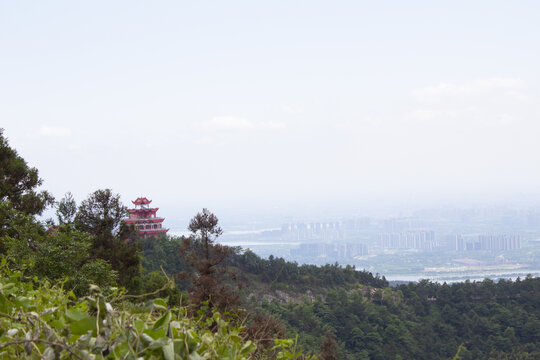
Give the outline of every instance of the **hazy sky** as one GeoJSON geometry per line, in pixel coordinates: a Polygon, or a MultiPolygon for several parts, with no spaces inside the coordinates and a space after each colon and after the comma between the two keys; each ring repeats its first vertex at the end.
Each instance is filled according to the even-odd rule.
{"type": "Polygon", "coordinates": [[[514,194],[537,196],[540,190],[540,2],[536,1],[307,1],[1,1],[0,6],[0,125],[14,147],[45,178],[45,187],[59,197],[69,190],[80,200],[97,188],[111,187],[127,201],[142,194],[170,212],[187,213],[204,206],[248,212],[254,209],[282,209],[311,202],[366,204],[377,199],[466,198],[476,194],[505,197],[514,194]]]}

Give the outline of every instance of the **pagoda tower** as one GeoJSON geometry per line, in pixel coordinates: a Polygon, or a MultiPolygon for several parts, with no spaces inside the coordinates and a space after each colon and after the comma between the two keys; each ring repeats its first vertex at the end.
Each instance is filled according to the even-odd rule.
{"type": "Polygon", "coordinates": [[[129,217],[123,221],[126,223],[134,225],[140,232],[141,236],[145,237],[156,236],[162,233],[166,233],[169,229],[162,228],[162,225],[164,218],[157,217],[156,213],[160,208],[150,208],[149,204],[153,201],[144,197],[140,197],[131,202],[135,205],[135,209],[128,209],[129,217]]]}

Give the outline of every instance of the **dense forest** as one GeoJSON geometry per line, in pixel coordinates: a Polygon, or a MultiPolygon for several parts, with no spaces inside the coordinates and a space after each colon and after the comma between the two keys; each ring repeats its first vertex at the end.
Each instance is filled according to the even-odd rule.
{"type": "MultiPolygon", "coordinates": [[[[287,336],[298,336],[300,345],[309,353],[318,354],[326,335],[336,338],[335,355],[340,359],[451,359],[459,352],[458,359],[536,359],[540,357],[540,278],[529,277],[515,281],[501,280],[497,282],[487,279],[480,282],[467,281],[450,285],[434,283],[427,280],[391,288],[385,279],[364,271],[358,271],[352,267],[299,265],[277,258],[262,259],[251,252],[237,249],[229,263],[229,270],[237,272],[237,278],[248,284],[241,290],[245,309],[277,317],[287,329],[287,336]]],[[[165,266],[171,271],[182,271],[184,267],[182,257],[173,256],[181,246],[181,238],[162,237],[143,241],[143,263],[149,270],[165,266]]]]}
{"type": "Polygon", "coordinates": [[[301,265],[273,257],[262,259],[251,251],[223,246],[216,242],[222,232],[216,216],[205,208],[194,216],[189,225],[190,237],[161,236],[141,238],[136,230],[122,222],[128,212],[119,195],[108,189],[96,190],[78,205],[69,192],[58,201],[40,187],[42,183],[37,170],[26,163],[0,132],[0,357],[9,357],[89,359],[93,358],[240,359],[533,359],[540,358],[540,279],[529,277],[522,279],[441,284],[424,281],[391,287],[384,277],[354,268],[330,264],[323,266],[301,265]],[[40,216],[49,206],[56,210],[56,218],[43,221],[40,216]]]}

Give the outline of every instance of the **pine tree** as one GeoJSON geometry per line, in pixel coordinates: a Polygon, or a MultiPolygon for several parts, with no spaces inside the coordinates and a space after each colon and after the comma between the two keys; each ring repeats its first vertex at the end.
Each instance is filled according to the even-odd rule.
{"type": "Polygon", "coordinates": [[[239,302],[239,298],[238,294],[234,294],[230,288],[226,283],[228,275],[234,279],[234,274],[227,272],[227,261],[232,252],[231,248],[219,244],[215,244],[215,240],[223,233],[222,229],[218,226],[218,218],[205,208],[201,212],[196,215],[191,221],[188,228],[193,234],[193,237],[184,239],[183,245],[180,251],[185,256],[187,261],[193,268],[193,272],[188,275],[191,281],[192,287],[190,294],[190,301],[196,309],[200,308],[204,302],[208,302],[208,306],[209,310],[216,308],[222,310],[226,310],[237,306],[239,302]]]}

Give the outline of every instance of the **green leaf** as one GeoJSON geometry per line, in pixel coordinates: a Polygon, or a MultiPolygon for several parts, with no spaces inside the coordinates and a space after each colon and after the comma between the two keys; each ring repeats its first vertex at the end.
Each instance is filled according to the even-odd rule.
{"type": "Polygon", "coordinates": [[[49,346],[48,346],[44,352],[43,353],[43,357],[46,359],[51,360],[55,359],[55,353],[53,348],[49,346]]]}
{"type": "Polygon", "coordinates": [[[121,342],[115,347],[113,352],[117,359],[121,359],[125,357],[129,350],[129,346],[127,342],[121,342]]]}
{"type": "Polygon", "coordinates": [[[246,356],[252,352],[254,352],[256,349],[256,345],[250,340],[248,340],[241,349],[240,352],[242,355],[246,356]]]}
{"type": "Polygon", "coordinates": [[[194,353],[190,353],[188,357],[188,360],[200,360],[204,359],[196,352],[192,352],[194,353]]]}
{"type": "Polygon", "coordinates": [[[140,337],[141,340],[145,346],[147,346],[153,342],[155,341],[150,335],[143,333],[140,337]]]}
{"type": "Polygon", "coordinates": [[[159,298],[153,300],[153,304],[154,308],[158,309],[167,310],[168,310],[166,301],[163,299],[159,298]]]}
{"type": "Polygon", "coordinates": [[[154,350],[159,349],[171,342],[171,339],[164,337],[163,337],[151,343],[148,347],[149,349],[154,350]]]}
{"type": "Polygon", "coordinates": [[[33,300],[27,297],[20,296],[15,299],[16,306],[17,305],[21,307],[26,310],[30,308],[33,304],[33,300]]]}
{"type": "Polygon", "coordinates": [[[6,291],[15,287],[15,284],[13,283],[1,284],[0,282],[0,290],[5,293],[6,291]]]}
{"type": "Polygon", "coordinates": [[[187,353],[185,345],[183,341],[175,341],[174,344],[174,350],[177,355],[181,358],[183,359],[187,357],[188,354],[187,353]]]}
{"type": "Polygon", "coordinates": [[[89,318],[91,316],[86,313],[75,310],[73,310],[69,309],[71,310],[66,310],[66,316],[70,319],[76,321],[81,321],[81,320],[89,318]]]}
{"type": "Polygon", "coordinates": [[[143,333],[149,336],[154,340],[158,339],[162,337],[165,337],[166,333],[166,328],[162,328],[155,330],[148,328],[143,331],[143,333]]]}
{"type": "Polygon", "coordinates": [[[5,294],[0,293],[0,312],[7,313],[9,313],[11,310],[13,306],[11,302],[3,295],[5,294]]]}
{"type": "Polygon", "coordinates": [[[175,358],[174,349],[174,345],[173,341],[170,341],[169,339],[169,342],[167,344],[162,346],[163,355],[165,359],[166,360],[174,360],[175,358]]]}
{"type": "Polygon", "coordinates": [[[198,346],[198,341],[195,339],[198,337],[196,332],[190,329],[190,330],[187,331],[187,340],[188,350],[190,353],[194,351],[198,346]]]}
{"type": "Polygon", "coordinates": [[[144,321],[137,319],[135,319],[133,324],[136,331],[140,333],[145,329],[145,325],[144,321]]]}
{"type": "Polygon", "coordinates": [[[96,329],[96,318],[94,317],[89,317],[78,321],[72,322],[69,326],[69,328],[72,334],[77,335],[83,335],[91,331],[94,333],[96,329]]]}
{"type": "Polygon", "coordinates": [[[54,320],[49,323],[52,327],[59,329],[63,329],[66,328],[66,324],[64,316],[60,316],[58,319],[54,320]]]}
{"type": "Polygon", "coordinates": [[[164,315],[155,322],[153,326],[153,330],[156,330],[165,326],[165,327],[168,326],[169,323],[171,319],[171,314],[168,310],[164,315]]]}

